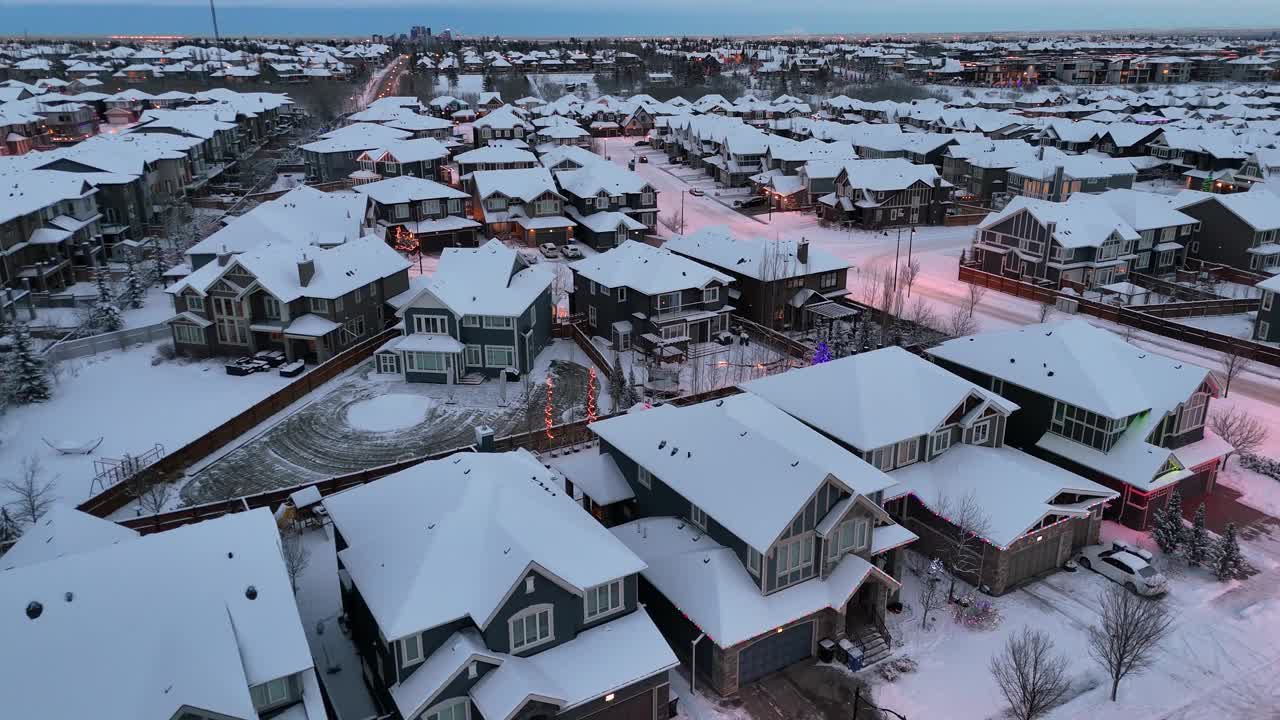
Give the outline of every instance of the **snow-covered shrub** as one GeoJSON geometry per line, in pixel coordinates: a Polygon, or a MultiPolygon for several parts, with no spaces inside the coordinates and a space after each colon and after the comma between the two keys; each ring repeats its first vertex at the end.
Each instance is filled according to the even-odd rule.
{"type": "Polygon", "coordinates": [[[1252,454],[1241,454],[1239,457],[1239,463],[1241,467],[1266,476],[1278,481],[1280,481],[1280,462],[1274,459],[1252,454]]]}
{"type": "Polygon", "coordinates": [[[882,678],[888,682],[894,682],[900,675],[914,673],[918,668],[918,663],[907,655],[902,657],[890,658],[876,666],[877,672],[882,678]]]}
{"type": "Polygon", "coordinates": [[[978,598],[971,595],[965,597],[967,602],[956,603],[953,607],[953,617],[956,623],[972,630],[992,630],[999,626],[1001,618],[998,607],[991,601],[985,598],[978,598]]]}

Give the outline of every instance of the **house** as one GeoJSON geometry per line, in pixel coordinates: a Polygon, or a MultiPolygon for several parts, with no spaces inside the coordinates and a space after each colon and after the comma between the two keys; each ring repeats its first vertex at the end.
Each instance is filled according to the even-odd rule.
{"type": "Polygon", "coordinates": [[[360,185],[355,190],[369,198],[369,204],[365,214],[367,226],[402,252],[416,252],[437,251],[445,247],[473,247],[477,244],[476,231],[481,225],[470,217],[468,205],[470,196],[458,189],[429,180],[405,175],[360,185]]]}
{"type": "Polygon", "coordinates": [[[1280,291],[1280,275],[1261,282],[1255,286],[1262,292],[1261,300],[1259,309],[1255,316],[1252,337],[1256,340],[1264,342],[1280,342],[1280,302],[1276,302],[1276,296],[1280,291]]]}
{"type": "Polygon", "coordinates": [[[86,716],[255,720],[267,716],[320,720],[328,717],[272,516],[266,508],[236,513],[142,537],[113,523],[66,508],[54,508],[0,560],[0,601],[11,610],[0,619],[0,661],[6,666],[5,711],[16,717],[71,717],[86,716]],[[85,680],[78,692],[55,692],[46,669],[55,663],[85,680]]]}
{"type": "Polygon", "coordinates": [[[710,267],[732,278],[734,287],[727,292],[738,314],[768,328],[810,328],[821,322],[854,321],[858,311],[834,301],[848,294],[848,262],[828,252],[812,247],[806,239],[773,241],[763,238],[737,238],[725,225],[705,228],[695,233],[670,239],[663,245],[665,249],[710,267]]]}
{"type": "Polygon", "coordinates": [[[408,176],[429,180],[440,180],[445,177],[444,168],[450,154],[449,148],[438,140],[431,138],[391,141],[380,147],[363,152],[356,159],[366,181],[403,176],[408,176]]]}
{"type": "Polygon", "coordinates": [[[499,108],[483,116],[472,124],[473,143],[476,148],[483,147],[493,140],[501,140],[505,139],[523,141],[534,130],[533,126],[519,115],[513,106],[500,106],[499,108]]]}
{"type": "Polygon", "coordinates": [[[457,175],[463,185],[469,187],[471,179],[469,176],[476,171],[522,169],[532,168],[538,166],[538,157],[527,150],[507,145],[490,144],[474,149],[459,153],[453,159],[457,166],[457,175]]]}
{"type": "Polygon", "coordinates": [[[890,595],[897,593],[903,564],[901,546],[915,539],[879,506],[879,497],[895,484],[885,474],[761,398],[747,393],[679,408],[667,405],[597,421],[589,426],[634,492],[637,519],[610,530],[644,561],[640,596],[674,646],[689,653],[696,680],[727,696],[768,674],[815,655],[820,641],[846,638],[864,647],[868,663],[886,654],[887,631],[882,620],[890,595]]]}
{"type": "Polygon", "coordinates": [[[1188,247],[1186,257],[1259,273],[1280,274],[1280,202],[1275,194],[1266,191],[1265,187],[1259,186],[1248,192],[1225,194],[1212,194],[1185,190],[1174,198],[1173,206],[1179,211],[1197,220],[1201,228],[1195,240],[1188,247]]]}
{"type": "Polygon", "coordinates": [[[1075,193],[1099,193],[1112,189],[1131,189],[1137,172],[1129,159],[1088,155],[1039,160],[1020,165],[1008,170],[1006,190],[1009,196],[1024,196],[1029,198],[1059,201],[1065,200],[1075,193]]]}
{"type": "Polygon", "coordinates": [[[408,285],[408,261],[379,238],[369,236],[326,249],[300,242],[265,242],[243,253],[221,252],[214,260],[193,270],[189,275],[165,289],[173,298],[175,316],[168,320],[177,352],[201,356],[224,355],[250,355],[260,350],[282,349],[291,362],[297,358],[320,363],[368,336],[379,333],[386,322],[386,300],[404,291],[408,285]]]}
{"type": "Polygon", "coordinates": [[[822,215],[831,221],[852,224],[869,230],[906,225],[942,225],[953,185],[942,178],[933,165],[916,165],[900,158],[848,161],[837,176],[835,192],[819,198],[822,215]]]}
{"type": "Polygon", "coordinates": [[[1232,448],[1205,426],[1211,398],[1218,396],[1218,384],[1209,370],[1138,348],[1114,334],[1076,318],[1065,321],[992,332],[947,341],[927,351],[938,364],[1018,405],[1014,421],[1007,424],[1007,442],[1120,493],[1119,500],[1108,507],[1103,517],[1145,531],[1175,488],[1189,501],[1212,492],[1222,457],[1232,448]]]}
{"type": "Polygon", "coordinates": [[[599,250],[606,250],[630,239],[636,239],[657,229],[658,191],[640,175],[608,162],[594,162],[580,169],[557,171],[554,177],[566,202],[565,210],[578,224],[576,239],[599,250]]]}
{"type": "Polygon", "coordinates": [[[609,338],[616,350],[623,351],[633,348],[662,357],[675,357],[683,354],[689,344],[710,342],[717,333],[728,330],[732,306],[728,304],[729,276],[664,248],[658,248],[636,241],[628,241],[609,251],[569,264],[573,277],[573,290],[570,299],[570,314],[584,314],[592,335],[609,338]]]}
{"type": "Polygon", "coordinates": [[[59,292],[79,279],[87,279],[90,271],[106,262],[105,251],[100,225],[101,216],[96,199],[98,191],[81,174],[50,170],[9,169],[0,169],[0,286],[43,293],[59,292]]]}
{"type": "Polygon", "coordinates": [[[477,248],[445,248],[436,271],[427,282],[418,282],[391,301],[403,323],[402,336],[389,341],[375,352],[376,372],[399,374],[408,382],[462,383],[466,378],[497,377],[506,372],[524,375],[531,371],[539,353],[550,342],[555,309],[550,291],[555,272],[544,265],[528,265],[516,251],[494,239],[477,248]]]}
{"type": "Polygon", "coordinates": [[[547,168],[535,168],[481,171],[471,173],[473,219],[484,223],[485,233],[491,237],[511,236],[532,246],[548,242],[563,245],[572,240],[574,222],[563,216],[564,197],[558,192],[553,178],[547,168]]]}
{"type": "Polygon", "coordinates": [[[966,530],[953,525],[965,504],[978,507],[983,517],[971,517],[966,529],[981,536],[972,562],[953,564],[969,568],[965,578],[997,595],[1064,563],[1079,546],[1097,542],[1104,502],[1117,496],[1115,492],[1045,461],[1005,445],[1005,431],[1018,405],[899,348],[890,347],[748,382],[743,387],[801,421],[885,473],[896,483],[877,498],[891,516],[917,536],[921,553],[946,558],[952,543],[966,530]]]}
{"type": "Polygon", "coordinates": [[[1167,195],[1133,190],[1110,190],[1095,197],[1105,203],[1141,235],[1137,248],[1137,257],[1130,262],[1128,271],[1157,276],[1173,275],[1176,269],[1182,267],[1189,246],[1198,246],[1200,221],[1175,209],[1167,195]]]}
{"type": "Polygon", "coordinates": [[[369,123],[354,123],[321,135],[319,140],[301,146],[308,179],[317,182],[330,182],[345,179],[361,168],[359,159],[366,152],[376,150],[395,141],[407,140],[411,137],[411,133],[382,125],[369,123]]]}
{"type": "Polygon", "coordinates": [[[506,720],[512,718],[563,718],[567,720],[668,719],[669,671],[679,663],[639,600],[637,576],[646,564],[563,492],[560,480],[525,450],[506,453],[463,453],[421,464],[323,499],[337,536],[338,564],[349,579],[342,601],[370,684],[401,717],[429,720],[506,720]],[[452,591],[439,591],[446,577],[452,591]]]}

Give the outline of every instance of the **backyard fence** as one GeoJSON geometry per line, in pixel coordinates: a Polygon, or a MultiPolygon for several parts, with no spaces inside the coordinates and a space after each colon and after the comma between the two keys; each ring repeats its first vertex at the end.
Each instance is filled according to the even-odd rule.
{"type": "Polygon", "coordinates": [[[152,325],[77,338],[60,340],[47,348],[45,354],[47,359],[53,362],[84,357],[107,351],[124,349],[135,344],[172,338],[168,323],[158,323],[152,325]]]}

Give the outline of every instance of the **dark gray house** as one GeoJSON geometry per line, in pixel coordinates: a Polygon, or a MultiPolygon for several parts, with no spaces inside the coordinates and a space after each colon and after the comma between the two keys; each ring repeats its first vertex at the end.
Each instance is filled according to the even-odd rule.
{"type": "Polygon", "coordinates": [[[417,284],[393,301],[402,320],[403,335],[388,342],[375,353],[376,372],[400,374],[408,382],[473,383],[506,372],[523,375],[531,370],[539,353],[551,340],[554,317],[551,286],[555,271],[543,265],[528,265],[515,250],[493,239],[476,249],[446,248],[430,281],[417,284]]]}
{"type": "Polygon", "coordinates": [[[360,169],[369,175],[368,180],[384,179],[402,176],[409,176],[430,180],[441,180],[445,178],[444,167],[450,155],[450,149],[438,140],[431,138],[394,141],[360,154],[357,159],[360,169]]]}
{"type": "Polygon", "coordinates": [[[1274,277],[1260,283],[1256,287],[1263,291],[1260,308],[1256,315],[1254,324],[1253,339],[1266,342],[1280,342],[1280,302],[1276,302],[1276,297],[1280,290],[1280,277],[1274,277]]]}
{"type": "Polygon", "coordinates": [[[667,720],[670,692],[668,671],[679,663],[637,596],[637,576],[645,564],[566,494],[561,480],[526,451],[465,453],[425,463],[324,499],[335,530],[338,565],[349,579],[342,601],[367,678],[385,709],[415,720],[667,720]]]}
{"type": "Polygon", "coordinates": [[[901,158],[848,161],[836,178],[835,192],[819,198],[820,213],[830,221],[852,224],[867,229],[921,225],[939,225],[943,223],[946,209],[949,205],[953,186],[942,178],[933,165],[916,165],[901,158]]]}
{"type": "Polygon", "coordinates": [[[1039,160],[1008,169],[1006,191],[1009,196],[1023,196],[1035,199],[1063,201],[1077,193],[1100,193],[1108,190],[1132,188],[1137,172],[1132,163],[1127,159],[1088,155],[1039,160]]]}
{"type": "Polygon", "coordinates": [[[682,256],[636,241],[629,241],[609,251],[572,263],[573,287],[570,303],[570,313],[585,315],[590,334],[610,339],[617,351],[635,349],[663,357],[674,357],[684,353],[690,344],[711,341],[718,332],[727,331],[733,306],[729,304],[730,276],[682,256]]]}
{"type": "Polygon", "coordinates": [[[470,196],[458,189],[430,180],[409,176],[400,176],[356,186],[356,190],[369,198],[369,204],[366,213],[366,224],[391,245],[404,252],[438,251],[446,247],[473,247],[477,245],[476,232],[481,225],[469,217],[470,196]]]}
{"type": "Polygon", "coordinates": [[[329,182],[347,179],[354,171],[361,170],[360,159],[367,151],[375,150],[397,141],[407,140],[413,136],[410,132],[372,123],[355,123],[321,135],[320,139],[301,147],[308,180],[315,182],[329,182]]]}
{"type": "Polygon", "coordinates": [[[604,160],[576,170],[563,170],[555,173],[555,179],[565,200],[567,213],[578,221],[577,240],[600,250],[607,250],[632,238],[637,239],[656,229],[658,208],[658,193],[654,187],[637,174],[604,160]]]}
{"type": "Polygon", "coordinates": [[[1261,274],[1273,274],[1280,271],[1280,197],[1260,187],[1248,192],[1227,194],[1213,194],[1194,191],[1185,191],[1176,196],[1173,207],[1199,221],[1201,230],[1188,248],[1187,257],[1207,262],[1225,265],[1261,274]]]}

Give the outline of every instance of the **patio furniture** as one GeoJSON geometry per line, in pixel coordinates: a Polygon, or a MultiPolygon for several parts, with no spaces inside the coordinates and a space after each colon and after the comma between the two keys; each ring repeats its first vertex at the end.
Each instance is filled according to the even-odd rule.
{"type": "Polygon", "coordinates": [[[104,436],[101,436],[95,440],[83,442],[79,442],[64,440],[57,441],[52,443],[46,439],[42,438],[45,444],[56,450],[59,454],[68,455],[85,455],[90,454],[103,442],[104,436]]]}
{"type": "Polygon", "coordinates": [[[297,360],[285,364],[279,367],[278,374],[282,377],[291,378],[302,374],[305,368],[305,362],[301,360],[297,360]]]}

